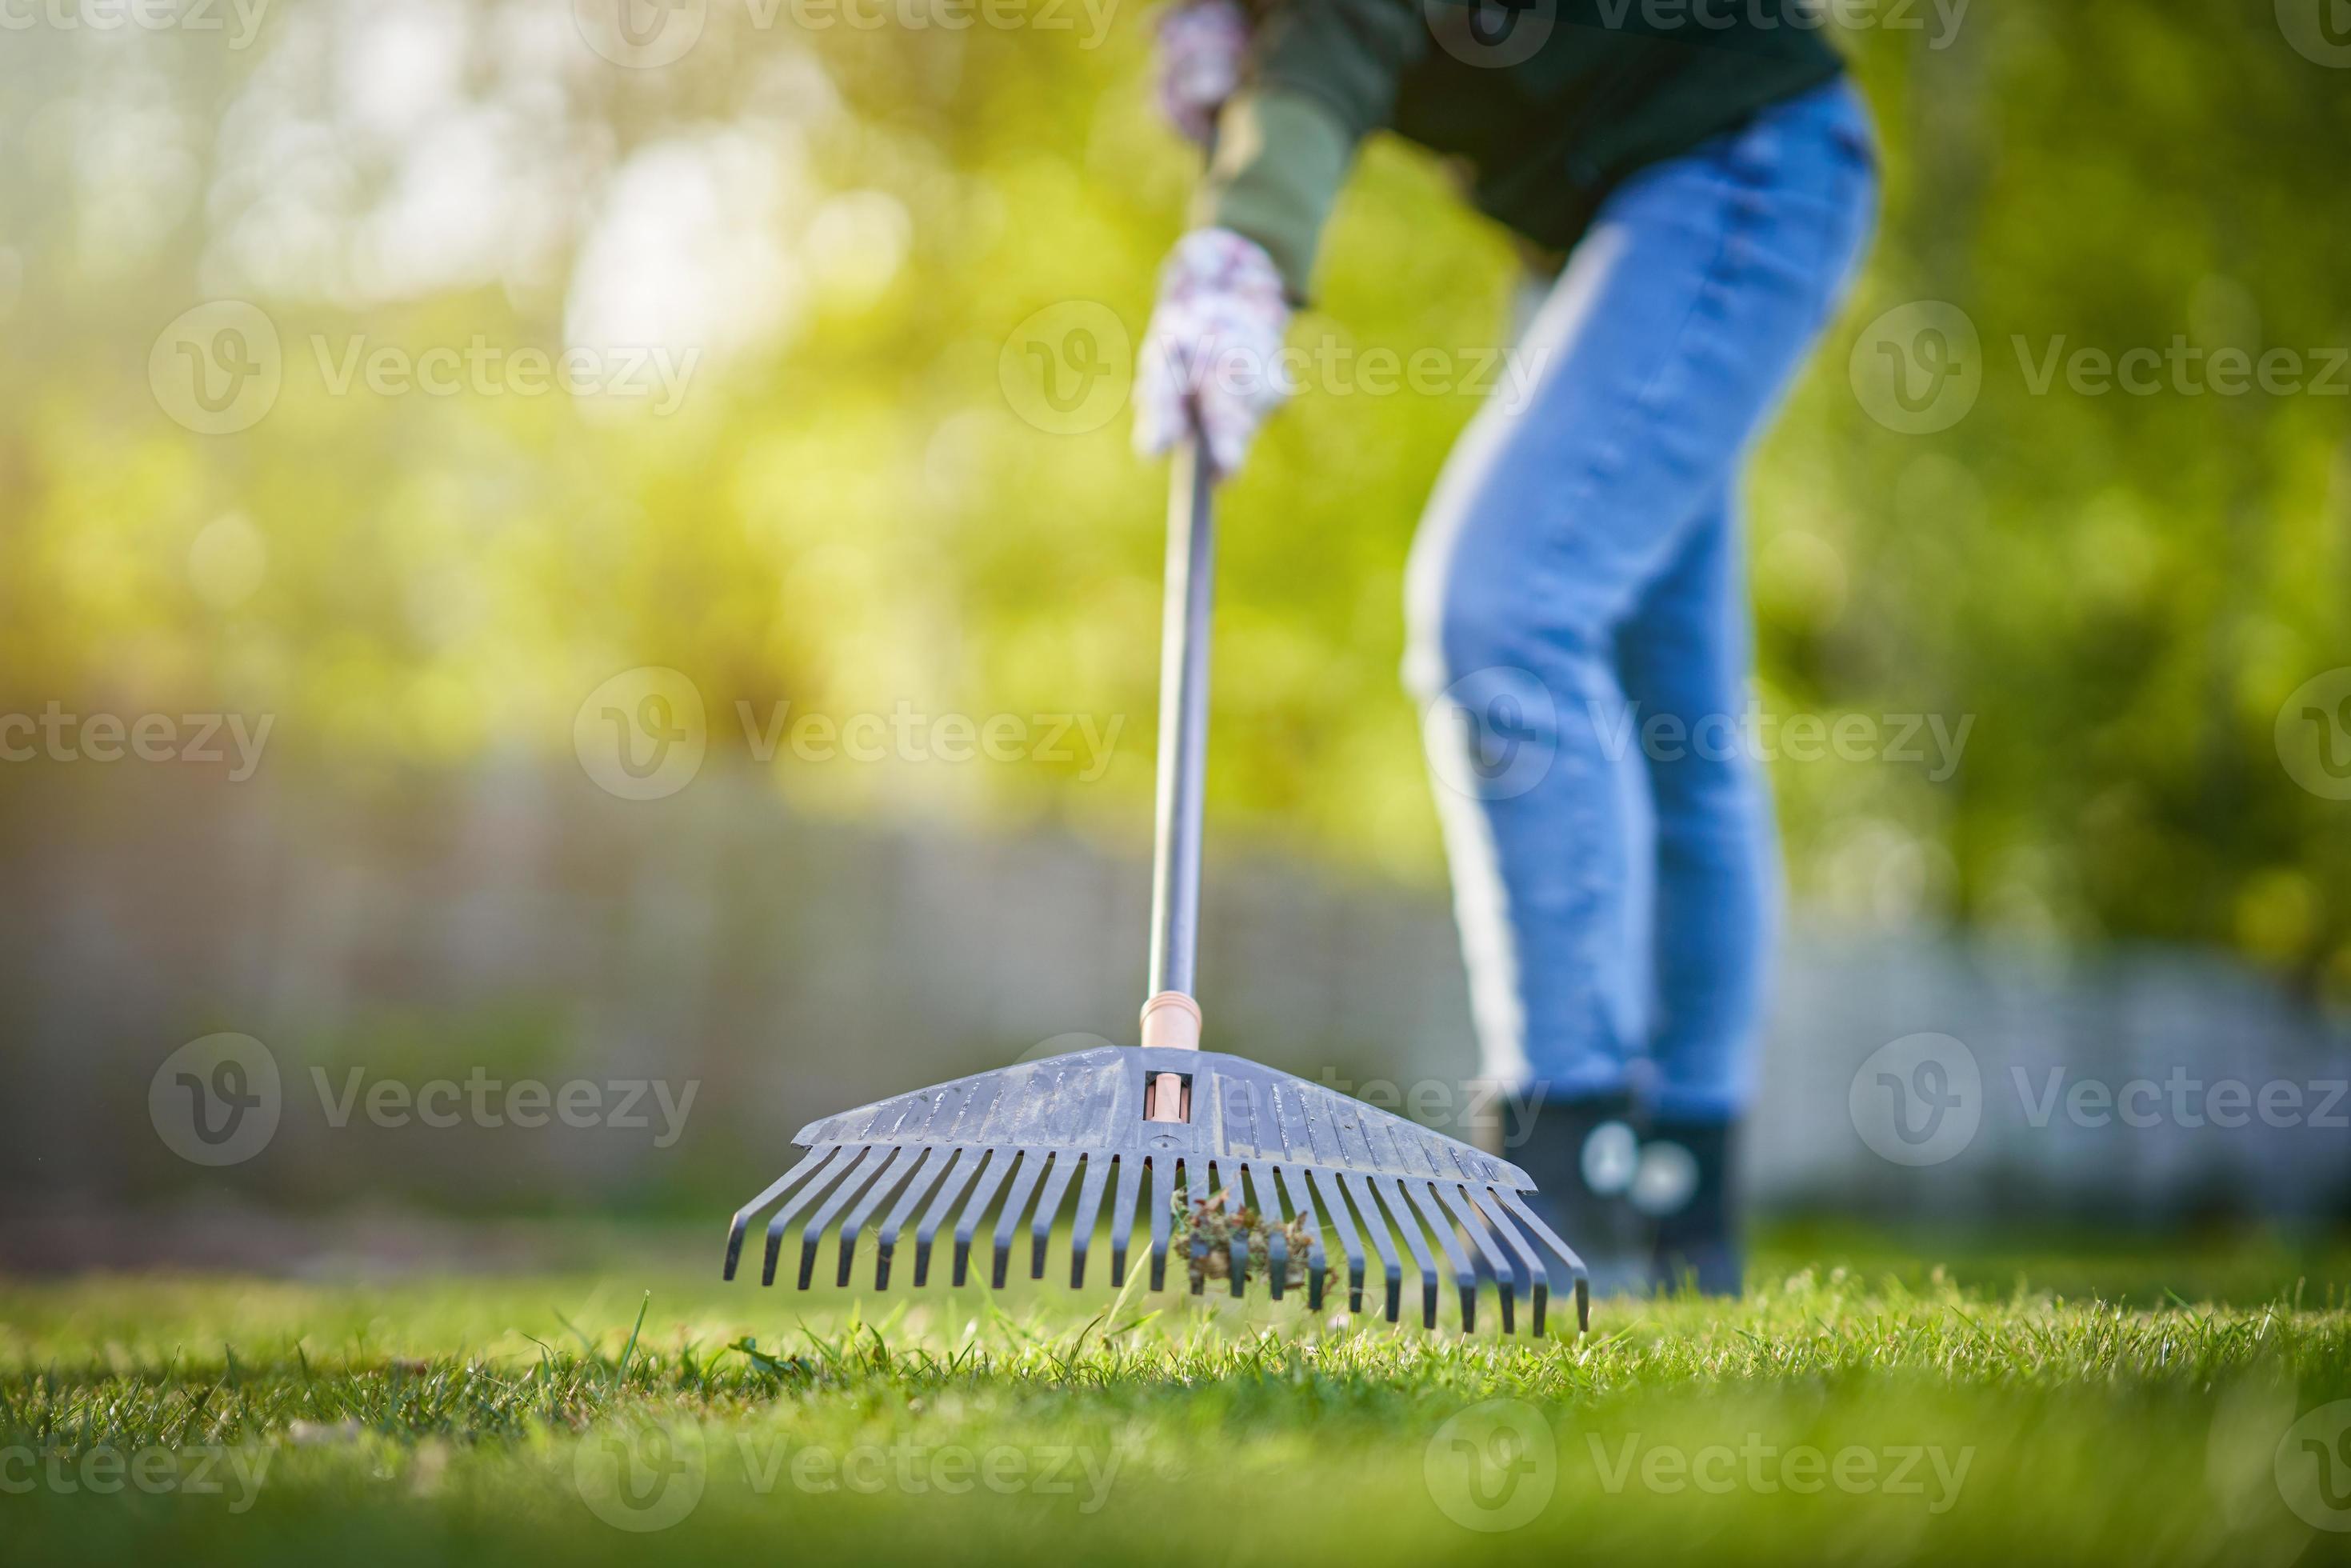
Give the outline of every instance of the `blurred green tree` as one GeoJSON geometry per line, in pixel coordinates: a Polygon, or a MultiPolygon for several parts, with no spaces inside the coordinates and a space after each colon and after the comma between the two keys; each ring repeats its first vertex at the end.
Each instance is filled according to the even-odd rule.
{"type": "MultiPolygon", "coordinates": [[[[1132,837],[1149,793],[1161,480],[1128,455],[1118,413],[1075,432],[1021,419],[998,372],[1036,312],[1092,300],[1138,336],[1159,255],[1178,230],[1191,163],[1148,109],[1145,15],[1114,5],[1045,26],[813,25],[818,11],[715,4],[682,59],[639,69],[601,57],[562,5],[357,8],[301,0],[267,11],[252,37],[35,28],[0,57],[0,124],[16,154],[0,178],[0,706],[246,706],[278,713],[280,754],[340,789],[518,747],[561,756],[580,696],[619,667],[668,664],[695,678],[726,751],[744,751],[739,712],[1123,715],[1113,765],[774,767],[776,785],[810,810],[920,810],[998,821],[1045,814],[1132,837]],[[283,386],[257,423],[208,435],[175,418],[150,362],[183,311],[223,298],[254,303],[274,330],[283,386]],[[631,394],[532,395],[473,371],[448,394],[371,383],[368,357],[632,344],[696,354],[674,410],[631,394]]],[[[2290,694],[2351,660],[2346,614],[2345,216],[2335,159],[2351,141],[2351,81],[2262,6],[2218,9],[2189,0],[2040,0],[1845,37],[1886,131],[1888,214],[1865,285],[1768,443],[1750,501],[1765,709],[1773,716],[1933,716],[1966,744],[1957,764],[1827,758],[1776,764],[1795,888],[1813,905],[1863,921],[1965,923],[2039,944],[2137,936],[2225,943],[2342,999],[2351,986],[2351,806],[2295,784],[2276,737],[2290,694]],[[1975,402],[1945,428],[1911,434],[1873,413],[1871,334],[1924,301],[1954,306],[1974,333],[1975,402]],[[2212,391],[2213,350],[2294,354],[2301,390],[2212,391]],[[2082,350],[2165,357],[2145,392],[2072,374],[2082,350]],[[2202,355],[2200,395],[2174,379],[2174,342],[2202,355]]],[[[1476,398],[1459,371],[1500,341],[1515,265],[1427,159],[1376,144],[1342,204],[1304,337],[1353,368],[1302,395],[1232,493],[1222,574],[1212,804],[1229,835],[1280,835],[1396,875],[1440,875],[1413,712],[1398,688],[1401,568],[1418,507],[1476,398]],[[1365,390],[1364,367],[1433,347],[1449,355],[1445,389],[1365,390]]]]}

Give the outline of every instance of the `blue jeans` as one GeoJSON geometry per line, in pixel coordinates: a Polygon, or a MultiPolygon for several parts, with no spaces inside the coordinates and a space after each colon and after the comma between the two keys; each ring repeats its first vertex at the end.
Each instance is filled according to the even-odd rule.
{"type": "Polygon", "coordinates": [[[1526,391],[1489,400],[1448,460],[1415,543],[1407,580],[1407,683],[1422,704],[1479,1032],[1489,1076],[1560,1098],[1641,1090],[1658,1114],[1698,1121],[1735,1116],[1750,1096],[1778,911],[1778,855],[1771,800],[1748,725],[1751,647],[1736,496],[1747,449],[1838,303],[1874,225],[1877,182],[1866,108],[1842,80],[1768,109],[1744,127],[1641,172],[1614,193],[1515,350],[1526,391]]]}

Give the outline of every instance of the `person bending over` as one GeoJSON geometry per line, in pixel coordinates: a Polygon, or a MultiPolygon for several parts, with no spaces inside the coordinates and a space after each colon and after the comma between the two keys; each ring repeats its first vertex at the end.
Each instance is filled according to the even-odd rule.
{"type": "Polygon", "coordinates": [[[1160,21],[1158,98],[1176,129],[1212,150],[1189,229],[1168,256],[1137,373],[1137,445],[1164,453],[1198,424],[1210,462],[1228,477],[1283,395],[1274,368],[1293,311],[1310,298],[1320,231],[1362,141],[1385,131],[1440,154],[1466,172],[1468,200],[1537,251],[1566,256],[1515,350],[1535,379],[1524,397],[1489,400],[1467,428],[1429,497],[1405,575],[1406,685],[1426,713],[1437,792],[1485,1073],[1537,1101],[1529,1135],[1504,1151],[1535,1178],[1604,1287],[1651,1281],[1735,1294],[1741,1285],[1733,1151],[1751,1089],[1778,906],[1776,828],[1760,765],[1737,744],[1644,748],[1642,734],[1729,735],[1746,707],[1751,653],[1738,501],[1747,451],[1840,299],[1874,225],[1877,175],[1868,113],[1804,0],[1664,8],[1588,0],[1532,0],[1510,9],[1443,0],[1188,0],[1160,21]]]}

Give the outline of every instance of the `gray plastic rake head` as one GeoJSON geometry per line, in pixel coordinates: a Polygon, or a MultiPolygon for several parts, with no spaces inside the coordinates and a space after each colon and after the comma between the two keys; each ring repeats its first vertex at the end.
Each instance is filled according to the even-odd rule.
{"type": "Polygon", "coordinates": [[[1165,586],[1152,947],[1140,1048],[1103,1047],[1012,1066],[875,1103],[810,1124],[794,1140],[806,1156],[733,1218],[725,1270],[733,1278],[748,1226],[769,1207],[762,1281],[772,1284],[789,1228],[799,1224],[799,1285],[812,1283],[824,1235],[838,1228],[837,1283],[850,1284],[858,1235],[875,1228],[875,1288],[886,1288],[901,1235],[914,1226],[914,1284],[926,1282],[935,1239],[953,1211],[953,1283],[964,1284],[978,1226],[994,1211],[992,1284],[1004,1286],[1017,1231],[1029,1223],[1031,1277],[1043,1278],[1049,1241],[1074,1187],[1070,1281],[1080,1288],[1106,1195],[1111,1202],[1112,1275],[1123,1283],[1139,1205],[1150,1228],[1150,1287],[1163,1289],[1180,1193],[1192,1289],[1220,1273],[1238,1297],[1253,1270],[1281,1298],[1302,1244],[1310,1308],[1321,1308],[1331,1266],[1323,1238],[1333,1233],[1347,1262],[1350,1310],[1361,1312],[1368,1239],[1384,1270],[1386,1319],[1398,1321],[1404,1278],[1399,1237],[1419,1271],[1423,1322],[1435,1328],[1443,1274],[1458,1287],[1462,1328],[1474,1329],[1480,1281],[1497,1285],[1503,1332],[1514,1332],[1517,1298],[1530,1298],[1532,1332],[1541,1334],[1551,1294],[1573,1284],[1579,1330],[1589,1324],[1585,1268],[1520,1197],[1533,1185],[1516,1166],[1324,1088],[1234,1056],[1198,1051],[1202,1017],[1195,999],[1213,552],[1212,475],[1192,444],[1179,454],[1171,489],[1165,586]]]}
{"type": "MultiPolygon", "coordinates": [[[[1148,1218],[1151,1289],[1164,1289],[1179,1190],[1188,1203],[1251,1208],[1270,1225],[1222,1227],[1231,1294],[1258,1276],[1279,1301],[1291,1270],[1289,1237],[1308,1236],[1304,1277],[1310,1309],[1322,1306],[1331,1263],[1323,1239],[1333,1233],[1346,1263],[1350,1310],[1362,1312],[1368,1241],[1384,1273],[1384,1317],[1399,1320],[1404,1277],[1398,1238],[1419,1272],[1423,1322],[1437,1326],[1441,1276],[1456,1283],[1462,1329],[1474,1330],[1481,1280],[1497,1286],[1502,1330],[1514,1333],[1518,1297],[1529,1298],[1532,1333],[1543,1334],[1550,1296],[1573,1286],[1579,1330],[1588,1323],[1588,1281],[1583,1263],[1521,1198],[1533,1184],[1515,1166],[1322,1087],[1232,1055],[1193,1050],[1102,1047],[1012,1066],[889,1099],[810,1124],[793,1141],[806,1155],[732,1218],[725,1270],[733,1279],[747,1228],[768,1209],[762,1281],[773,1284],[789,1229],[799,1225],[798,1285],[811,1285],[828,1231],[838,1235],[835,1283],[849,1286],[860,1233],[873,1230],[876,1289],[887,1288],[902,1236],[914,1226],[913,1283],[926,1283],[935,1241],[952,1218],[952,1283],[964,1285],[979,1225],[993,1207],[991,1284],[1005,1285],[1017,1235],[1027,1222],[1031,1279],[1044,1278],[1050,1238],[1069,1208],[1071,1286],[1081,1288],[1105,1197],[1110,1201],[1111,1277],[1123,1282],[1138,1209],[1148,1218]],[[1145,1120],[1146,1088],[1161,1074],[1178,1074],[1189,1090],[1187,1121],[1145,1120]]],[[[1204,1227],[1191,1228],[1192,1289],[1202,1291],[1208,1239],[1204,1227]]]]}

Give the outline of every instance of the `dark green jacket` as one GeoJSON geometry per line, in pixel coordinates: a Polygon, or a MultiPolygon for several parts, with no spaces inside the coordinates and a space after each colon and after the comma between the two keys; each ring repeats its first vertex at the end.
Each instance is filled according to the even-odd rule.
{"type": "Polygon", "coordinates": [[[1456,0],[1272,0],[1257,28],[1246,85],[1219,116],[1217,149],[1195,217],[1252,237],[1271,253],[1294,296],[1306,297],[1320,229],[1362,139],[1384,129],[1466,163],[1477,206],[1541,247],[1564,251],[1580,236],[1604,195],[1628,174],[1737,125],[1758,110],[1834,78],[1843,68],[1811,0],[1521,0],[1510,14],[1490,0],[1475,9],[1456,0]]]}

